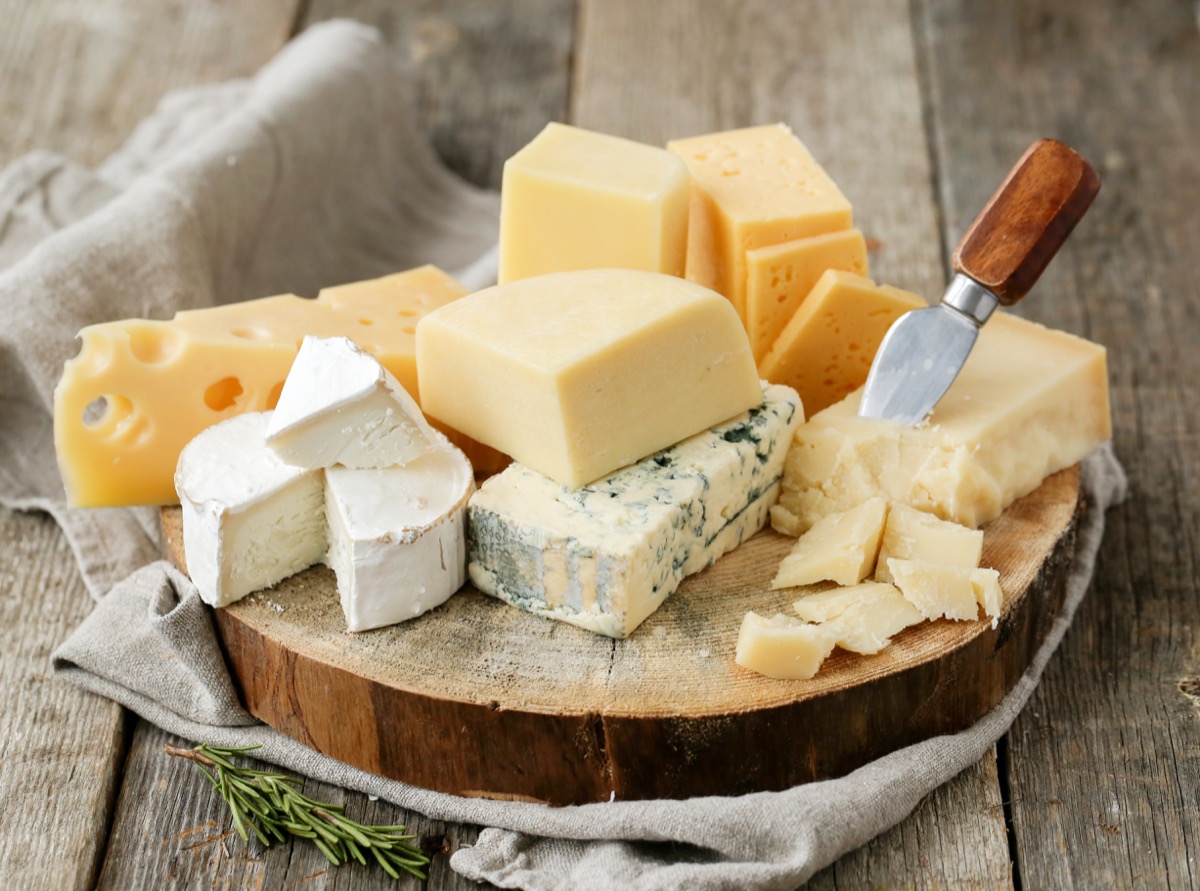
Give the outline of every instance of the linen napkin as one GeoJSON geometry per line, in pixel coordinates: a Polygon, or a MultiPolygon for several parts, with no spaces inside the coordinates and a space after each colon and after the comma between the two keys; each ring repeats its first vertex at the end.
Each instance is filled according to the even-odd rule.
{"type": "Polygon", "coordinates": [[[223,662],[209,614],[189,580],[156,557],[157,515],[153,510],[72,511],[66,508],[54,460],[50,419],[53,387],[82,325],[130,316],[169,317],[174,311],[288,291],[312,296],[320,287],[434,262],[476,287],[494,275],[497,196],[465,187],[441,168],[417,132],[401,68],[375,31],[339,21],[312,28],[290,45],[253,80],[177,92],[95,173],[43,152],[18,161],[0,176],[0,296],[6,322],[0,332],[0,503],[51,512],[66,533],[98,606],[54,655],[55,671],[72,682],[119,702],[172,733],[221,745],[262,745],[256,756],[298,772],[383,798],[438,819],[488,825],[475,846],[454,852],[450,865],[466,876],[520,888],[792,888],[832,861],[903,819],[927,793],[982,757],[1020,711],[1088,587],[1107,507],[1123,498],[1125,478],[1110,449],[1100,449],[1083,463],[1083,485],[1090,503],[1080,530],[1063,616],[1057,620],[1029,671],[998,708],[964,733],[932,739],[880,759],[842,779],[742,797],[596,804],[566,808],[460,798],[379,778],[327,758],[264,726],[242,711],[223,662]]]}

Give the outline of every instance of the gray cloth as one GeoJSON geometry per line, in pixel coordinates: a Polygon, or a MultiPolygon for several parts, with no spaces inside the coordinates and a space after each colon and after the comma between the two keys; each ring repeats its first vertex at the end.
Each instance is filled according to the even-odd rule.
{"type": "Polygon", "coordinates": [[[1084,486],[1092,505],[1081,528],[1063,616],[1056,622],[1030,671],[997,709],[965,733],[933,739],[887,756],[842,779],[744,797],[598,804],[569,808],[460,798],[388,781],[328,759],[256,722],[240,708],[217,644],[210,613],[187,578],[158,561],[154,512],[146,510],[73,511],[66,508],[54,463],[49,413],[53,388],[77,330],[85,324],[129,316],[169,317],[175,310],[287,291],[313,295],[320,287],[434,262],[479,286],[493,273],[497,199],[458,183],[441,169],[413,128],[411,107],[395,60],[373,31],[344,22],[311,28],[253,80],[175,94],[94,174],[46,153],[22,159],[0,175],[0,298],[6,320],[0,332],[0,501],[9,506],[49,510],[67,533],[98,606],[54,655],[59,675],[124,705],[173,734],[223,745],[262,745],[259,756],[288,769],[383,798],[435,818],[488,825],[475,846],[455,851],[450,864],[464,875],[512,888],[788,888],[904,818],[928,792],[980,758],[1007,728],[1029,695],[1087,589],[1104,526],[1104,509],[1123,497],[1124,477],[1109,448],[1099,450],[1084,462],[1084,486]]]}

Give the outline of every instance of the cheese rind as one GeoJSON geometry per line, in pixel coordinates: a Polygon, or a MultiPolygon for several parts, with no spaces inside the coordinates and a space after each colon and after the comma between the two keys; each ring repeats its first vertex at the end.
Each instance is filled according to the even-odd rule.
{"type": "Polygon", "coordinates": [[[877,581],[892,582],[887,562],[890,557],[945,563],[971,569],[979,566],[983,543],[983,532],[941,519],[934,515],[902,504],[892,506],[884,529],[875,576],[877,581]]]}
{"type": "Polygon", "coordinates": [[[836,644],[836,634],[822,626],[805,623],[780,613],[768,619],[750,610],[744,616],[736,644],[735,660],[738,665],[766,676],[778,679],[810,679],[815,675],[836,644]]]}
{"type": "Polygon", "coordinates": [[[926,561],[889,558],[888,565],[896,586],[907,599],[928,619],[932,620],[943,617],[955,620],[977,620],[979,607],[972,581],[972,570],[964,567],[926,561]]]}
{"type": "Polygon", "coordinates": [[[483,290],[426,316],[418,326],[418,358],[424,410],[432,416],[567,486],[578,487],[749,409],[761,401],[762,393],[745,334],[727,302],[713,292],[675,277],[629,270],[604,269],[541,276],[483,290]]]}
{"type": "Polygon", "coordinates": [[[264,435],[271,414],[267,412],[243,414],[206,429],[183,449],[175,479],[182,510],[184,545],[188,572],[205,603],[222,607],[321,561],[327,546],[321,472],[287,465],[265,444],[264,435]]]}
{"type": "Polygon", "coordinates": [[[783,458],[802,413],[796,395],[785,387],[765,387],[763,405],[580,489],[571,490],[518,463],[486,482],[472,498],[468,510],[468,573],[481,591],[524,609],[616,638],[626,637],[672,593],[684,577],[699,571],[761,529],[775,496],[783,458]]]}
{"type": "Polygon", "coordinates": [[[888,510],[887,502],[881,498],[873,498],[845,512],[824,517],[799,539],[781,563],[771,585],[773,589],[814,584],[823,581],[833,581],[843,585],[855,585],[874,572],[888,510]]]}
{"type": "Polygon", "coordinates": [[[286,463],[308,468],[321,468],[339,464],[352,468],[373,468],[404,465],[437,447],[436,437],[413,399],[378,361],[347,338],[319,338],[307,336],[303,342],[287,378],[266,433],[266,441],[286,463]]]}
{"type": "Polygon", "coordinates": [[[870,497],[881,496],[974,528],[998,516],[1009,503],[1035,489],[1050,474],[1073,464],[1111,436],[1105,351],[1100,345],[998,312],[982,329],[977,343],[959,375],[926,424],[914,428],[857,416],[859,392],[813,416],[798,432],[786,464],[784,490],[772,522],[803,531],[822,516],[844,510],[870,497]]]}
{"type": "Polygon", "coordinates": [[[682,276],[685,268],[690,177],[679,159],[664,149],[552,122],[540,134],[505,163],[501,195],[499,283],[555,272],[612,267],[644,270],[682,276]]]}

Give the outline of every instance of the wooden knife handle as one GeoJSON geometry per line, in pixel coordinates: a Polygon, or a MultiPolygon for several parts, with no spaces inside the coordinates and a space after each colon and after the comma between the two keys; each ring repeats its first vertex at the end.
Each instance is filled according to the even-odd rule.
{"type": "Polygon", "coordinates": [[[968,276],[991,291],[1003,305],[1013,305],[1026,295],[1089,207],[1100,188],[1099,176],[1086,160],[1065,144],[1049,139],[1041,139],[1030,146],[961,239],[951,260],[954,271],[968,276]]]}

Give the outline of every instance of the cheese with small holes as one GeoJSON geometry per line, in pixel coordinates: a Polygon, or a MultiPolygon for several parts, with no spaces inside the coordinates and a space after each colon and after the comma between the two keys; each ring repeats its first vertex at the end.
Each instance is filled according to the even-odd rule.
{"type": "Polygon", "coordinates": [[[478,589],[523,609],[616,638],[626,637],[664,602],[684,577],[700,571],[759,531],[776,496],[782,460],[802,412],[793,390],[767,385],[760,406],[582,488],[570,489],[518,463],[483,483],[468,507],[468,573],[478,589]]]}
{"type": "Polygon", "coordinates": [[[776,528],[803,531],[823,516],[844,510],[878,495],[974,528],[998,516],[1010,502],[1036,489],[1048,475],[1072,465],[1112,436],[1104,347],[998,311],[984,327],[961,372],[926,423],[916,427],[858,417],[859,392],[811,417],[798,431],[787,460],[782,496],[771,517],[776,528]]]}
{"type": "Polygon", "coordinates": [[[746,319],[747,251],[852,227],[852,206],[798,138],[782,123],[674,140],[667,147],[686,162],[692,181],[687,258],[687,277],[728,297],[742,319],[746,319]]]}
{"type": "Polygon", "coordinates": [[[613,267],[683,275],[686,253],[690,177],[682,161],[664,149],[552,122],[527,145],[505,162],[502,182],[499,249],[499,282],[504,283],[532,276],[572,270],[613,267]]]}
{"type": "Polygon", "coordinates": [[[543,275],[485,289],[428,315],[418,325],[418,359],[423,409],[430,415],[570,488],[584,485],[760,404],[763,395],[745,334],[727,302],[712,291],[674,276],[623,269],[600,269],[543,275]]]}
{"type": "Polygon", "coordinates": [[[827,269],[841,270],[865,276],[869,273],[865,238],[857,228],[803,238],[746,251],[747,272],[745,325],[756,360],[761,361],[827,269]]]}
{"type": "Polygon", "coordinates": [[[814,584],[823,581],[832,581],[844,585],[858,584],[874,571],[888,509],[887,502],[881,498],[872,498],[845,512],[822,517],[800,538],[780,564],[772,584],[773,589],[814,584]]]}
{"type": "Polygon", "coordinates": [[[270,419],[270,411],[237,415],[204,430],[182,450],[175,479],[182,510],[184,546],[188,573],[204,601],[216,607],[226,605],[321,561],[328,545],[323,505],[323,476],[321,470],[309,470],[286,464],[265,444],[265,431],[270,419]]]}
{"type": "Polygon", "coordinates": [[[373,281],[329,289],[314,300],[284,295],[200,310],[180,311],[171,321],[127,320],[89,326],[80,332],[81,352],[66,364],[54,397],[55,448],[69,503],[77,507],[167,504],[177,500],[172,479],[181,450],[198,432],[220,421],[247,412],[274,408],[303,336],[348,336],[373,355],[416,397],[415,326],[421,316],[464,295],[466,289],[438,269],[428,266],[373,281]]]}
{"type": "Polygon", "coordinates": [[[943,617],[955,620],[974,620],[978,618],[979,603],[972,581],[972,569],[948,564],[927,561],[888,558],[888,566],[895,585],[907,599],[917,607],[925,618],[932,620],[943,617]]]}
{"type": "MultiPolygon", "coordinates": [[[[835,635],[838,647],[861,654],[876,654],[891,643],[892,637],[907,628],[926,620],[921,611],[890,584],[868,582],[860,585],[837,589],[829,594],[841,593],[844,607],[821,620],[821,627],[835,635]]],[[[828,613],[830,604],[823,604],[823,610],[810,610],[805,598],[796,602],[793,607],[801,618],[811,621],[815,611],[828,613]]]]}
{"type": "Polygon", "coordinates": [[[309,336],[304,339],[286,380],[266,433],[267,443],[288,463],[307,468],[322,468],[338,464],[352,468],[374,468],[404,465],[437,447],[440,437],[433,432],[410,395],[378,361],[347,338],[320,338],[309,336]]]}
{"type": "Polygon", "coordinates": [[[837,402],[864,384],[879,345],[890,326],[904,313],[926,305],[922,297],[888,286],[877,286],[870,280],[853,272],[830,270],[823,273],[759,362],[759,374],[766,379],[792,387],[799,392],[810,417],[837,402]]]}
{"type": "Polygon", "coordinates": [[[821,625],[809,624],[781,613],[768,618],[748,610],[740,627],[735,652],[735,660],[738,665],[765,676],[777,679],[810,679],[815,675],[836,644],[838,635],[821,625]]]}
{"type": "Polygon", "coordinates": [[[892,582],[887,560],[892,557],[945,563],[971,569],[978,567],[982,551],[984,531],[969,528],[953,522],[943,520],[932,514],[901,504],[892,506],[884,529],[875,576],[877,581],[892,582]]]}

